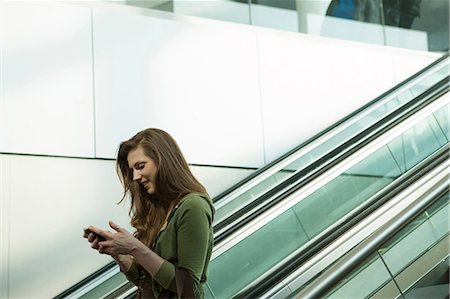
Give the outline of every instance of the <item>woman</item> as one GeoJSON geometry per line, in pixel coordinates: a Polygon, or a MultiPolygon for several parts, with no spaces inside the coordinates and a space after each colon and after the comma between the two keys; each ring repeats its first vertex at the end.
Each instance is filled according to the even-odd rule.
{"type": "Polygon", "coordinates": [[[204,187],[195,179],[176,142],[168,133],[158,129],[145,129],[129,140],[122,143],[119,148],[116,167],[124,188],[124,198],[128,194],[132,197],[130,210],[131,224],[136,230],[134,235],[110,221],[110,226],[117,232],[113,233],[91,226],[87,228],[92,232],[82,235],[92,243],[91,247],[102,253],[111,255],[129,280],[138,286],[138,297],[143,298],[191,297],[203,298],[203,288],[213,245],[213,234],[212,225],[214,210],[212,203],[204,187]],[[107,240],[99,240],[102,236],[107,240]]]}

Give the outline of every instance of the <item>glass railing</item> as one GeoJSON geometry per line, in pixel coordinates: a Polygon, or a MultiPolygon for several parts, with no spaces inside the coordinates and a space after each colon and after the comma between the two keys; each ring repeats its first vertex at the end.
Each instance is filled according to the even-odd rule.
{"type": "MultiPolygon", "coordinates": [[[[312,163],[316,161],[364,130],[382,119],[427,90],[440,81],[449,76],[448,59],[445,59],[421,76],[418,77],[407,84],[390,93],[370,106],[329,132],[309,143],[303,146],[267,171],[233,192],[221,199],[216,205],[215,225],[220,223],[238,211],[249,205],[269,191],[273,189],[304,169],[312,163]]],[[[443,113],[440,117],[444,117],[443,113]]]]}
{"type": "MultiPolygon", "coordinates": [[[[285,211],[239,241],[222,253],[214,257],[210,265],[210,276],[208,282],[211,293],[206,297],[213,298],[230,298],[249,284],[265,275],[268,275],[275,265],[331,227],[337,222],[348,215],[382,189],[449,142],[447,129],[449,120],[449,105],[446,104],[404,132],[352,167],[348,169],[316,191],[305,197],[296,199],[297,203],[285,211]]],[[[444,104],[449,102],[446,94],[444,104]]]]}
{"type": "Polygon", "coordinates": [[[434,0],[430,1],[416,0],[402,1],[380,0],[326,0],[322,1],[300,0],[225,0],[203,1],[174,0],[162,1],[147,0],[149,1],[127,1],[123,3],[171,12],[178,14],[196,16],[281,30],[382,45],[392,46],[418,50],[444,52],[449,50],[449,0],[434,0]]]}
{"type": "Polygon", "coordinates": [[[378,248],[368,260],[343,279],[341,283],[328,293],[324,298],[393,298],[397,297],[408,298],[449,298],[449,279],[448,275],[449,257],[449,198],[447,194],[406,226],[383,246],[378,248]]]}

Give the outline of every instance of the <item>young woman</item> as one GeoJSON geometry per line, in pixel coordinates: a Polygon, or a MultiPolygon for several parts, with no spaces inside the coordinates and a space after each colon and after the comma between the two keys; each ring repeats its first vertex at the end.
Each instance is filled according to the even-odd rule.
{"type": "Polygon", "coordinates": [[[130,210],[131,224],[136,230],[134,235],[110,221],[109,225],[116,233],[90,226],[90,232],[83,235],[91,243],[91,247],[104,254],[108,254],[112,256],[128,279],[138,286],[138,297],[143,298],[193,297],[203,298],[203,289],[213,245],[213,233],[212,226],[214,207],[205,189],[192,174],[175,140],[167,133],[158,129],[146,129],[120,145],[118,153],[116,169],[124,187],[124,198],[128,193],[131,198],[131,206],[130,210]],[[102,236],[107,240],[100,240],[102,236]]]}

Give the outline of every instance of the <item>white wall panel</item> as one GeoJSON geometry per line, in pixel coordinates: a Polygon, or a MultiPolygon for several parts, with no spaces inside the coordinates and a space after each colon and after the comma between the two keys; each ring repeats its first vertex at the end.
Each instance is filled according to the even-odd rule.
{"type": "Polygon", "coordinates": [[[0,298],[8,298],[8,280],[9,258],[9,234],[10,212],[10,169],[9,160],[0,155],[0,298]]]}
{"type": "Polygon", "coordinates": [[[93,86],[91,44],[91,20],[90,9],[86,7],[56,3],[21,1],[4,1],[2,5],[2,32],[1,36],[2,51],[1,138],[1,151],[7,152],[79,156],[94,156],[93,86]]]}
{"type": "Polygon", "coordinates": [[[394,82],[393,69],[391,56],[380,48],[373,49],[369,46],[360,47],[350,42],[337,42],[304,37],[294,38],[288,38],[266,35],[259,35],[260,44],[262,98],[263,104],[264,134],[267,163],[344,117],[392,86],[394,82]]]}
{"type": "Polygon", "coordinates": [[[6,156],[2,158],[10,161],[10,177],[2,178],[2,182],[10,180],[9,198],[2,198],[2,202],[10,200],[11,210],[9,217],[10,225],[9,240],[10,244],[9,259],[9,298],[51,298],[82,279],[110,261],[109,257],[100,255],[90,248],[89,244],[82,236],[82,228],[91,224],[107,228],[109,218],[124,227],[129,227],[128,205],[116,204],[121,198],[122,188],[116,175],[113,161],[22,156],[6,156]]]}
{"type": "Polygon", "coordinates": [[[423,68],[438,58],[439,54],[421,52],[328,39],[317,38],[300,35],[291,38],[266,34],[259,34],[261,81],[266,162],[270,162],[292,148],[325,129],[423,68]]]}
{"type": "Polygon", "coordinates": [[[254,34],[224,28],[156,18],[146,16],[123,14],[114,12],[94,10],[96,123],[97,157],[114,157],[120,141],[130,138],[139,130],[149,127],[159,127],[171,133],[179,143],[189,163],[237,166],[261,166],[264,160],[258,82],[256,39],[254,34]]]}

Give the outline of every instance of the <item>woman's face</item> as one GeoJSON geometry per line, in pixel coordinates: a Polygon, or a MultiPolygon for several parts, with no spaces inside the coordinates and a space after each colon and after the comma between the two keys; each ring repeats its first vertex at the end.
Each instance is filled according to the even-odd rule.
{"type": "Polygon", "coordinates": [[[133,176],[133,180],[139,183],[146,189],[149,194],[154,194],[156,185],[155,184],[155,180],[157,169],[155,162],[152,159],[145,155],[141,145],[135,149],[129,152],[127,157],[129,168],[131,169],[133,176]]]}

